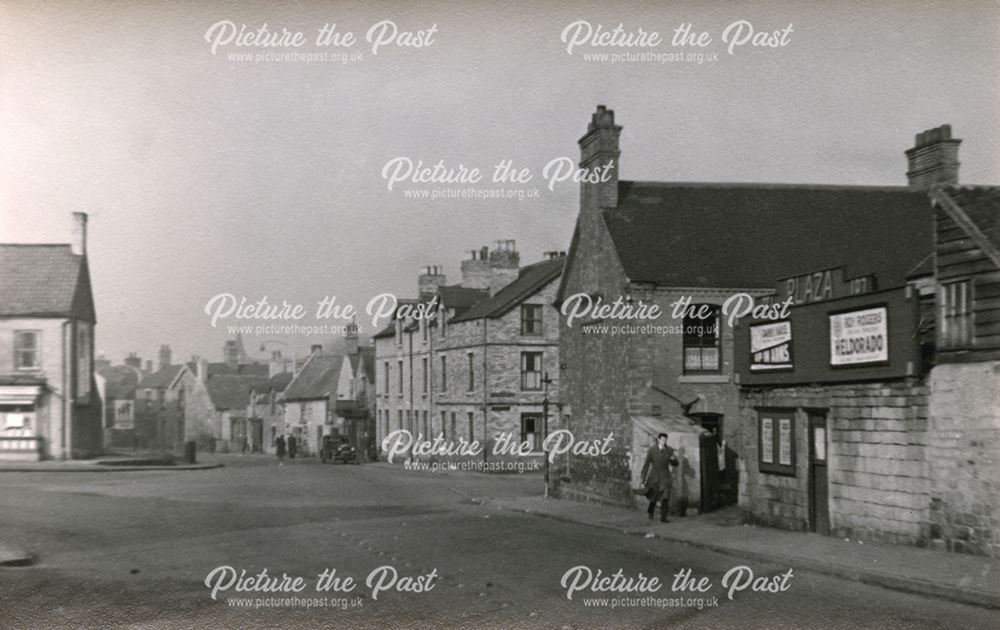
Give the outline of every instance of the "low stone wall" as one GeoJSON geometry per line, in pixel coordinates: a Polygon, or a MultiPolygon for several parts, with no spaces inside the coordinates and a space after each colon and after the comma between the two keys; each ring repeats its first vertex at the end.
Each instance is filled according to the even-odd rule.
{"type": "Polygon", "coordinates": [[[930,473],[930,515],[932,544],[954,551],[1000,556],[1000,418],[1000,361],[946,364],[933,367],[930,378],[931,387],[930,424],[928,433],[927,456],[930,473]]]}

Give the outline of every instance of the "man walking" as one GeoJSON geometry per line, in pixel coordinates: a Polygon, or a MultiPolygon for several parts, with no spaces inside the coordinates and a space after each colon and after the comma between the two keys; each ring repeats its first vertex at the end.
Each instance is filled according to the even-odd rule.
{"type": "Polygon", "coordinates": [[[648,450],[641,474],[646,490],[646,496],[649,502],[648,511],[648,519],[653,520],[657,502],[661,502],[660,513],[660,521],[666,523],[668,514],[672,484],[672,474],[669,466],[678,466],[679,462],[674,454],[674,449],[667,445],[668,434],[660,433],[657,437],[657,443],[648,450]]]}

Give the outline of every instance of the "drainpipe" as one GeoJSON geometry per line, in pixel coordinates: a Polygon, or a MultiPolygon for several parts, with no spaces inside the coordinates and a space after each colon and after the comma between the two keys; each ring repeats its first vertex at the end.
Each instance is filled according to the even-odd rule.
{"type": "Polygon", "coordinates": [[[411,435],[415,435],[414,429],[416,425],[416,419],[414,418],[416,411],[414,407],[413,384],[413,336],[412,331],[406,333],[408,337],[409,386],[409,430],[411,435]]]}
{"type": "Polygon", "coordinates": [[[67,345],[68,340],[73,338],[67,335],[67,326],[72,324],[72,319],[62,322],[62,352],[63,368],[62,372],[63,380],[62,386],[63,401],[63,410],[61,422],[61,459],[71,459],[72,439],[71,435],[72,427],[71,415],[72,409],[72,393],[70,389],[72,385],[71,371],[72,367],[67,359],[71,354],[67,345]]]}
{"type": "Polygon", "coordinates": [[[484,427],[484,442],[483,455],[484,463],[488,461],[488,453],[489,449],[485,447],[488,443],[487,429],[488,421],[488,377],[487,370],[488,363],[487,359],[488,343],[488,336],[487,332],[488,326],[488,318],[484,316],[483,321],[483,404],[484,427]]]}

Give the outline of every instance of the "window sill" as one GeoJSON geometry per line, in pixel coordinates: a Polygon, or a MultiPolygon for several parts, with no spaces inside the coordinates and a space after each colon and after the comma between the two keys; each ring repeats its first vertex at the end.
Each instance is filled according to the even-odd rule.
{"type": "Polygon", "coordinates": [[[731,383],[731,376],[728,374],[685,374],[678,377],[678,383],[731,383]]]}

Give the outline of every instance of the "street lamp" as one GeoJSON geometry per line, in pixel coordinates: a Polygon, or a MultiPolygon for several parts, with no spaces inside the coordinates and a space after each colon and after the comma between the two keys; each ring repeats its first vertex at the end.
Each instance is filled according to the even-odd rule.
{"type": "Polygon", "coordinates": [[[548,426],[548,407],[549,403],[548,396],[549,385],[553,382],[549,377],[547,372],[544,372],[542,381],[543,387],[543,426],[542,430],[543,436],[544,476],[545,487],[544,492],[544,497],[548,499],[550,490],[550,471],[549,456],[547,448],[548,426]]]}

